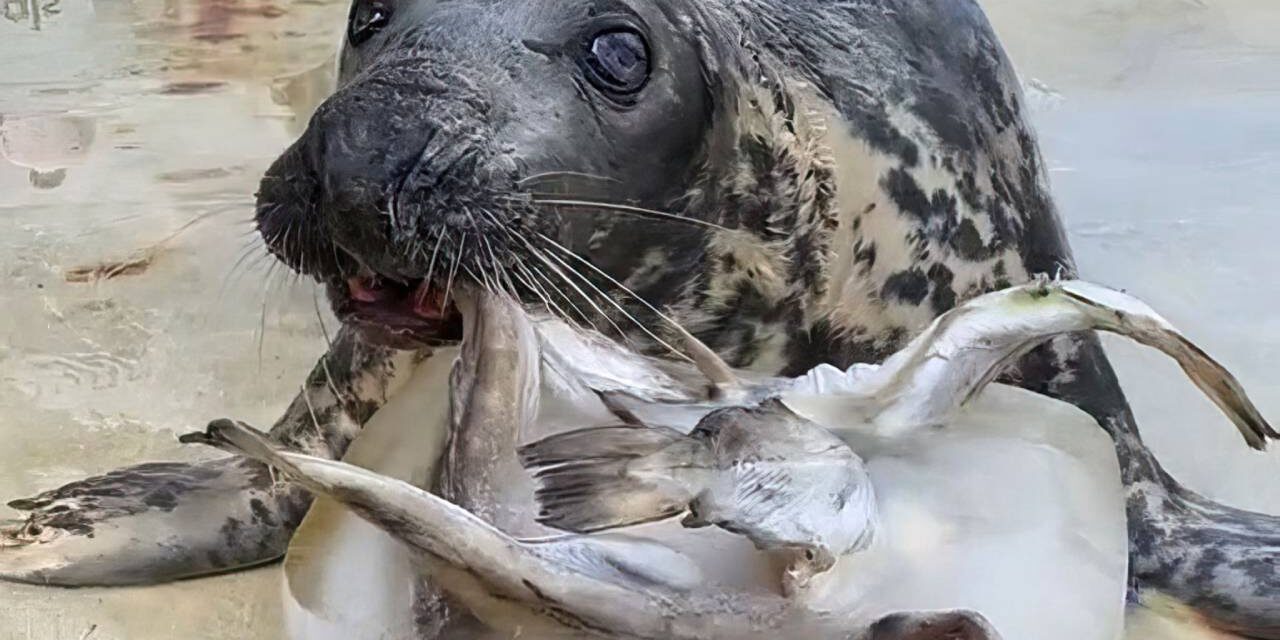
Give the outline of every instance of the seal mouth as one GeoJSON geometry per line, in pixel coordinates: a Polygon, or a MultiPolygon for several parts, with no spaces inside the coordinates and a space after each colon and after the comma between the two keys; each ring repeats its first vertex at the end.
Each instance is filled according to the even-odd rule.
{"type": "Polygon", "coordinates": [[[450,290],[436,282],[424,279],[401,281],[363,269],[360,274],[329,285],[329,293],[336,314],[343,323],[358,329],[367,341],[397,348],[413,348],[454,344],[461,340],[463,333],[462,316],[450,296],[450,290]]]}

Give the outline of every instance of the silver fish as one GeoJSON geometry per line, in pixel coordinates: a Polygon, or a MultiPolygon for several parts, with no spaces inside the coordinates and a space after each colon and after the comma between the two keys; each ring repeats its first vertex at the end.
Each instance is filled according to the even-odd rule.
{"type": "MultiPolygon", "coordinates": [[[[521,430],[536,413],[538,386],[581,400],[595,394],[607,400],[581,415],[614,412],[635,421],[687,431],[718,407],[784,406],[796,415],[835,435],[868,460],[880,507],[891,524],[865,554],[854,554],[821,576],[823,590],[847,597],[788,599],[776,594],[719,585],[707,569],[745,559],[732,550],[706,557],[685,555],[652,531],[520,539],[462,507],[402,482],[345,464],[282,451],[245,426],[227,422],[211,424],[202,441],[267,463],[312,491],[332,497],[409,546],[439,587],[491,628],[528,637],[672,638],[677,639],[808,637],[868,640],[999,637],[990,623],[974,611],[917,612],[867,590],[858,580],[878,570],[917,590],[937,570],[918,540],[908,548],[911,566],[899,566],[900,505],[927,508],[918,498],[936,489],[902,474],[904,460],[927,472],[938,462],[912,463],[910,453],[969,423],[960,408],[979,401],[983,390],[1016,355],[1058,333],[1094,329],[1114,331],[1168,352],[1235,422],[1251,445],[1276,435],[1230,374],[1150,309],[1123,294],[1085,283],[1043,281],[974,299],[939,319],[908,347],[881,366],[821,367],[796,379],[751,380],[694,348],[704,379],[679,366],[649,361],[554,322],[534,320],[505,301],[480,297],[467,311],[478,349],[461,362],[454,392],[464,413],[453,435],[454,495],[496,518],[520,523],[531,504],[512,504],[509,483],[495,465],[513,464],[521,430]],[[630,373],[601,372],[606,361],[630,373]],[[626,388],[627,377],[642,372],[634,389],[626,388]]],[[[1106,533],[1124,539],[1117,472],[1065,466],[1082,492],[1107,493],[1106,533]]],[[[1000,530],[964,525],[965,521],[987,522],[971,500],[926,512],[965,543],[1002,540],[1000,530]]],[[[1118,612],[1123,586],[1123,547],[1099,546],[1077,525],[1064,521],[1071,534],[1085,537],[1080,557],[1116,557],[1113,597],[1118,612]]],[[[1006,608],[994,625],[1019,629],[1015,637],[1032,637],[1040,623],[1041,637],[1074,637],[1058,629],[1044,629],[1040,612],[1024,620],[1006,608]]],[[[997,582],[985,601],[993,606],[1029,585],[997,582]]],[[[1039,520],[1029,525],[1005,524],[1021,540],[1047,526],[1039,520]]],[[[1097,429],[1073,437],[1071,447],[1110,447],[1088,439],[1097,429]]],[[[961,591],[937,591],[954,602],[972,590],[972,581],[961,591]]],[[[1005,501],[1008,505],[990,513],[1015,514],[1025,503],[1005,501]]],[[[759,519],[745,524],[758,527],[770,515],[765,504],[759,519]]],[[[989,581],[1019,573],[987,571],[989,581]]],[[[1034,440],[1018,452],[1046,450],[1034,440]]],[[[986,451],[989,444],[969,445],[961,451],[986,451]]],[[[755,444],[758,451],[770,450],[766,437],[755,444]]],[[[1051,525],[1042,535],[1061,539],[1051,525]]]]}
{"type": "Polygon", "coordinates": [[[862,459],[840,438],[809,419],[801,418],[776,399],[749,407],[732,407],[713,411],[688,435],[671,428],[639,424],[579,430],[553,436],[521,448],[521,461],[538,479],[539,522],[560,530],[587,533],[630,526],[686,514],[681,524],[692,529],[712,525],[747,536],[759,549],[780,552],[789,563],[781,578],[781,592],[789,598],[806,587],[812,576],[829,570],[840,556],[866,549],[873,539],[878,519],[874,489],[862,459]]]}

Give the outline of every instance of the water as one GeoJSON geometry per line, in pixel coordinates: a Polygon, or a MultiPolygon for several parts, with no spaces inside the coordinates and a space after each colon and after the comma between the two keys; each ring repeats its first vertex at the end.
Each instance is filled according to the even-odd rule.
{"type": "MultiPolygon", "coordinates": [[[[299,130],[326,85],[346,6],[339,0],[0,0],[0,383],[0,494],[15,496],[139,460],[199,456],[176,445],[171,435],[227,415],[266,425],[282,410],[324,344],[311,287],[275,270],[253,250],[247,222],[257,176],[299,130]]],[[[1266,414],[1280,417],[1280,318],[1280,254],[1270,246],[1280,237],[1280,116],[1280,2],[1259,0],[986,0],[994,22],[1034,95],[1037,122],[1057,197],[1085,276],[1130,290],[1151,302],[1237,372],[1266,414]]],[[[53,591],[0,585],[0,638],[211,638],[276,637],[276,570],[146,590],[53,591]]],[[[1217,412],[1160,357],[1117,343],[1111,348],[1147,438],[1175,476],[1202,492],[1239,506],[1280,512],[1276,454],[1249,453],[1217,412]]]]}

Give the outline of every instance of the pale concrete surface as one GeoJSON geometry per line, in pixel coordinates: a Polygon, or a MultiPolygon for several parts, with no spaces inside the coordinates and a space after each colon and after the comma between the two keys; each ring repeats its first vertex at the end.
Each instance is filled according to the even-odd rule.
{"type": "MultiPolygon", "coordinates": [[[[298,130],[294,104],[306,116],[310,78],[323,78],[346,8],[341,2],[285,4],[189,1],[63,0],[38,25],[9,2],[0,30],[0,309],[0,502],[140,460],[180,459],[204,453],[179,447],[173,436],[221,416],[237,416],[267,426],[289,400],[324,345],[310,288],[277,269],[270,272],[248,224],[257,177],[298,130]],[[162,246],[147,270],[94,284],[66,282],[73,267],[132,258],[201,215],[207,219],[162,246]],[[30,183],[32,169],[47,173],[66,168],[60,186],[40,190],[30,183]]],[[[279,638],[278,569],[146,589],[62,590],[0,584],[0,640],[236,638],[279,638]]],[[[0,520],[17,515],[0,506],[0,520]]]]}
{"type": "MultiPolygon", "coordinates": [[[[267,425],[283,407],[323,346],[311,287],[266,266],[247,225],[257,176],[298,131],[323,87],[347,7],[342,0],[298,0],[276,4],[253,0],[9,0],[0,9],[0,317],[0,498],[11,498],[129,463],[197,455],[175,445],[172,435],[227,415],[267,425]],[[66,282],[74,267],[130,258],[204,213],[210,217],[160,248],[146,271],[92,284],[66,282]]],[[[1085,275],[1143,295],[1236,371],[1267,414],[1280,416],[1280,313],[1280,254],[1271,246],[1280,235],[1280,119],[1280,3],[1268,0],[986,0],[997,28],[1035,95],[1036,114],[1055,189],[1085,275]]],[[[278,570],[268,570],[147,589],[71,591],[0,585],[0,640],[279,638],[278,570]]],[[[1122,347],[1113,351],[1146,435],[1168,466],[1189,485],[1233,504],[1280,512],[1277,457],[1244,452],[1218,413],[1157,356],[1122,347]]]]}

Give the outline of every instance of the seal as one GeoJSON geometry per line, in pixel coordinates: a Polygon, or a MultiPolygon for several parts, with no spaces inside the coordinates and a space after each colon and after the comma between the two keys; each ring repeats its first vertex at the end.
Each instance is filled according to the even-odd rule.
{"type": "MultiPolygon", "coordinates": [[[[610,328],[639,349],[661,352],[672,335],[664,318],[681,324],[737,368],[792,375],[824,362],[839,365],[880,360],[961,300],[1047,273],[1075,271],[1014,71],[976,1],[882,0],[573,0],[530,2],[356,0],[351,7],[337,90],[315,113],[304,135],[268,170],[260,189],[256,221],[268,248],[284,263],[324,284],[347,329],[270,435],[282,444],[334,458],[430,345],[458,341],[461,324],[450,293],[460,279],[514,294],[578,322],[610,328]]],[[[159,581],[278,558],[306,498],[295,496],[258,510],[243,482],[217,482],[201,464],[97,477],[14,504],[32,515],[5,539],[0,575],[14,579],[71,584],[159,581]],[[87,535],[106,525],[130,527],[143,516],[169,522],[180,537],[162,553],[87,535]],[[181,503],[204,495],[211,524],[185,524],[163,506],[181,503]]],[[[1071,334],[1023,357],[1013,378],[1027,388],[1070,402],[1092,414],[1115,440],[1127,484],[1135,600],[1153,591],[1183,601],[1218,627],[1261,637],[1280,637],[1279,573],[1280,518],[1229,509],[1178,485],[1144,446],[1117,380],[1095,337],[1071,334]]]]}

